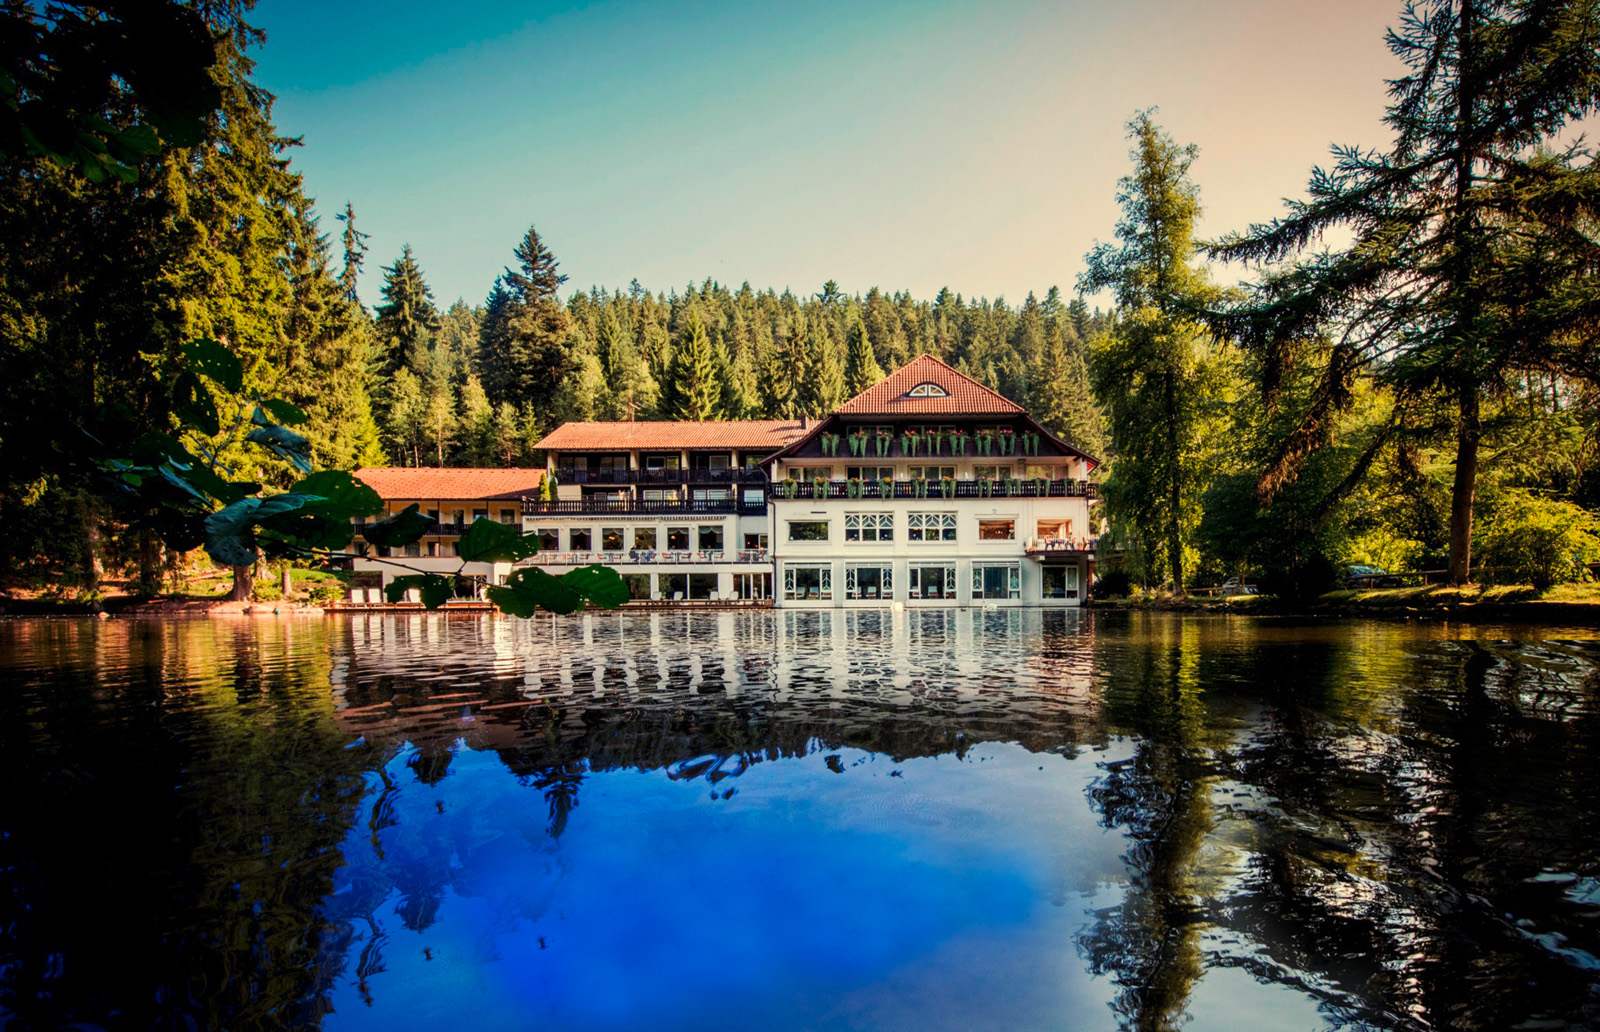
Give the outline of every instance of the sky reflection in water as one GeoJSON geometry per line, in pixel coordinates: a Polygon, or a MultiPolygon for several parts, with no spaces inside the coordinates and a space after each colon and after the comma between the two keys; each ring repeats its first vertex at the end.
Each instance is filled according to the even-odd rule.
{"type": "Polygon", "coordinates": [[[1518,630],[974,611],[607,615],[567,621],[388,616],[311,625],[0,623],[0,763],[17,793],[0,846],[14,886],[0,919],[0,1018],[141,1027],[181,1015],[200,1027],[687,1029],[730,1023],[749,1028],[1259,1028],[1596,1027],[1599,885],[1595,649],[1518,630]],[[114,860],[87,846],[120,828],[150,830],[152,844],[114,860]],[[76,833],[47,831],[65,813],[76,833]]]}

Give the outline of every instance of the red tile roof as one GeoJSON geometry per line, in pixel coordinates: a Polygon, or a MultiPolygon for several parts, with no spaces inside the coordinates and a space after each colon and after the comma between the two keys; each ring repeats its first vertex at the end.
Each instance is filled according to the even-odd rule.
{"type": "Polygon", "coordinates": [[[525,495],[537,495],[544,475],[543,469],[517,468],[438,468],[416,467],[375,467],[355,470],[355,476],[386,500],[439,500],[515,499],[525,495]]]}
{"type": "Polygon", "coordinates": [[[883,380],[843,404],[836,412],[841,415],[860,415],[889,416],[935,414],[988,415],[1017,415],[1025,413],[1023,408],[932,356],[922,355],[889,375],[883,380]],[[944,397],[906,397],[908,392],[922,383],[935,384],[946,392],[944,397]]]}
{"type": "Polygon", "coordinates": [[[619,451],[658,449],[664,450],[729,448],[775,451],[802,436],[806,431],[798,421],[757,420],[751,421],[662,422],[570,422],[562,425],[543,438],[535,447],[552,450],[619,451]]]}

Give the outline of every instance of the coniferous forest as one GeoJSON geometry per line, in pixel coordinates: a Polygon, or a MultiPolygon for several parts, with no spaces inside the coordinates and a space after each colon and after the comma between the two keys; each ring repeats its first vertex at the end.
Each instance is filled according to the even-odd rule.
{"type": "Polygon", "coordinates": [[[1343,564],[1445,570],[1459,583],[1485,565],[1538,586],[1581,577],[1600,553],[1600,178],[1591,149],[1573,130],[1600,101],[1600,4],[1432,0],[1396,14],[1389,45],[1407,63],[1392,87],[1386,138],[1333,154],[1289,208],[1262,197],[1262,218],[1277,218],[1207,242],[1194,236],[1204,200],[1190,175],[1203,141],[1175,141],[1154,111],[1130,113],[1128,176],[1104,189],[1117,195],[1123,217],[1102,241],[1063,241],[1062,265],[1086,254],[1086,273],[1064,289],[1043,277],[1019,299],[964,296],[957,283],[927,297],[836,282],[777,289],[706,281],[624,287],[571,284],[561,270],[558,241],[506,226],[506,270],[482,296],[445,304],[428,287],[428,255],[369,253],[358,202],[316,211],[295,168],[292,129],[274,125],[271,96],[254,82],[248,4],[152,5],[148,21],[66,5],[70,16],[47,20],[25,4],[2,14],[15,37],[0,110],[0,564],[20,584],[95,588],[109,570],[125,570],[146,593],[163,588],[163,571],[196,542],[163,526],[159,505],[117,499],[105,486],[106,459],[121,443],[166,433],[199,410],[237,485],[287,487],[297,472],[241,418],[237,399],[272,396],[298,416],[312,465],[542,466],[539,437],[566,420],[722,420],[822,415],[885,373],[924,352],[1025,405],[1048,428],[1102,459],[1099,519],[1113,575],[1151,586],[1185,587],[1242,576],[1287,593],[1323,590],[1343,564]],[[240,360],[232,393],[203,388],[185,368],[186,341],[219,341],[240,360]],[[357,277],[369,262],[383,272],[378,296],[361,297],[357,277]],[[129,41],[160,40],[159,74],[129,41]]]}

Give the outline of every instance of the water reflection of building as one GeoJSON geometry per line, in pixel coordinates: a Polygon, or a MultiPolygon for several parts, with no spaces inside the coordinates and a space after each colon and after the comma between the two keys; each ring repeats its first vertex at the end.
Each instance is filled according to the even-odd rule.
{"type": "Polygon", "coordinates": [[[900,758],[963,750],[980,741],[1016,741],[1034,750],[1070,749],[1096,734],[1096,705],[1090,686],[1093,614],[1020,610],[750,612],[655,611],[513,622],[491,618],[421,614],[354,619],[332,675],[337,718],[343,730],[371,742],[404,741],[425,753],[447,753],[458,747],[496,751],[522,774],[568,767],[665,769],[704,756],[741,757],[747,762],[852,746],[900,758]]]}

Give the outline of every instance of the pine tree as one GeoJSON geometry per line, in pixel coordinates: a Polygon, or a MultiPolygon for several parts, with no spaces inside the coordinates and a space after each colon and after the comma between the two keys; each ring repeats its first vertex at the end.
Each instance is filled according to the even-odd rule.
{"type": "Polygon", "coordinates": [[[1197,191],[1187,173],[1198,152],[1194,145],[1179,147],[1144,112],[1128,122],[1136,171],[1120,181],[1118,199],[1124,214],[1116,229],[1122,246],[1098,245],[1087,257],[1081,290],[1113,289],[1119,312],[1111,332],[1098,338],[1092,368],[1096,393],[1107,411],[1116,458],[1103,491],[1109,516],[1128,525],[1148,554],[1164,558],[1175,593],[1184,593],[1186,554],[1200,515],[1200,499],[1209,477],[1207,447],[1215,400],[1221,389],[1221,369],[1204,330],[1187,313],[1216,294],[1191,262],[1194,256],[1193,227],[1200,210],[1197,191]]]}
{"type": "Polygon", "coordinates": [[[470,467],[483,467],[492,465],[496,462],[495,431],[495,411],[476,376],[469,374],[461,390],[459,447],[457,454],[457,464],[470,467]]]}
{"type": "Polygon", "coordinates": [[[1288,215],[1214,249],[1222,257],[1274,263],[1300,252],[1335,228],[1352,234],[1354,243],[1342,252],[1316,256],[1266,278],[1249,302],[1231,313],[1225,324],[1266,363],[1267,403],[1298,362],[1317,360],[1323,371],[1322,388],[1298,427],[1284,442],[1257,486],[1263,501],[1291,478],[1299,457],[1328,440],[1332,413],[1351,404],[1350,379],[1362,368],[1377,367],[1380,380],[1408,401],[1450,404],[1455,414],[1449,569],[1452,582],[1468,581],[1484,399],[1502,395],[1515,372],[1539,369],[1594,380],[1593,332],[1593,306],[1571,292],[1593,276],[1552,275],[1551,258],[1596,218],[1592,161],[1578,168],[1579,152],[1538,154],[1600,103],[1600,19],[1591,0],[1559,0],[1538,4],[1493,0],[1424,0],[1409,7],[1388,45],[1407,63],[1408,73],[1393,83],[1386,121],[1394,136],[1387,154],[1338,147],[1333,170],[1313,170],[1309,199],[1291,204],[1288,215]],[[1321,349],[1312,344],[1337,326],[1337,344],[1321,349]]]}
{"type": "Polygon", "coordinates": [[[566,277],[557,272],[558,263],[532,226],[514,252],[519,264],[517,270],[506,269],[501,279],[508,296],[503,323],[494,330],[504,338],[487,343],[503,346],[504,351],[485,363],[486,373],[491,363],[500,365],[494,377],[484,375],[486,390],[492,382],[501,392],[497,397],[492,388],[490,396],[532,406],[536,411],[549,412],[558,387],[575,364],[565,347],[570,321],[557,293],[566,277]]]}
{"type": "Polygon", "coordinates": [[[852,325],[848,337],[848,347],[845,366],[845,380],[843,392],[846,399],[854,397],[883,379],[885,374],[877,362],[865,323],[858,318],[852,325]]]}
{"type": "Polygon", "coordinates": [[[1027,406],[1031,415],[1052,432],[1092,455],[1099,457],[1105,455],[1104,418],[1092,395],[1088,369],[1082,352],[1067,347],[1062,326],[1056,326],[1050,333],[1030,377],[1031,387],[1027,406]]]}
{"type": "Polygon", "coordinates": [[[817,319],[810,321],[806,350],[806,360],[799,377],[799,401],[802,412],[819,417],[831,412],[845,400],[845,384],[843,362],[817,319]]]}
{"type": "Polygon", "coordinates": [[[428,441],[429,425],[428,400],[418,379],[409,369],[402,367],[394,374],[389,393],[389,403],[386,408],[384,428],[390,447],[390,453],[396,465],[420,466],[424,447],[428,441]]]}
{"type": "Polygon", "coordinates": [[[690,421],[714,420],[721,418],[720,402],[721,388],[716,375],[716,362],[712,347],[696,310],[691,309],[685,321],[683,338],[674,353],[671,367],[668,372],[663,400],[663,407],[667,418],[690,421]]]}
{"type": "Polygon", "coordinates": [[[381,289],[382,303],[377,306],[375,324],[379,354],[376,373],[381,380],[387,380],[403,365],[419,376],[425,375],[430,364],[429,353],[433,337],[439,329],[440,318],[421,270],[408,243],[394,265],[384,268],[384,283],[381,289]]]}

